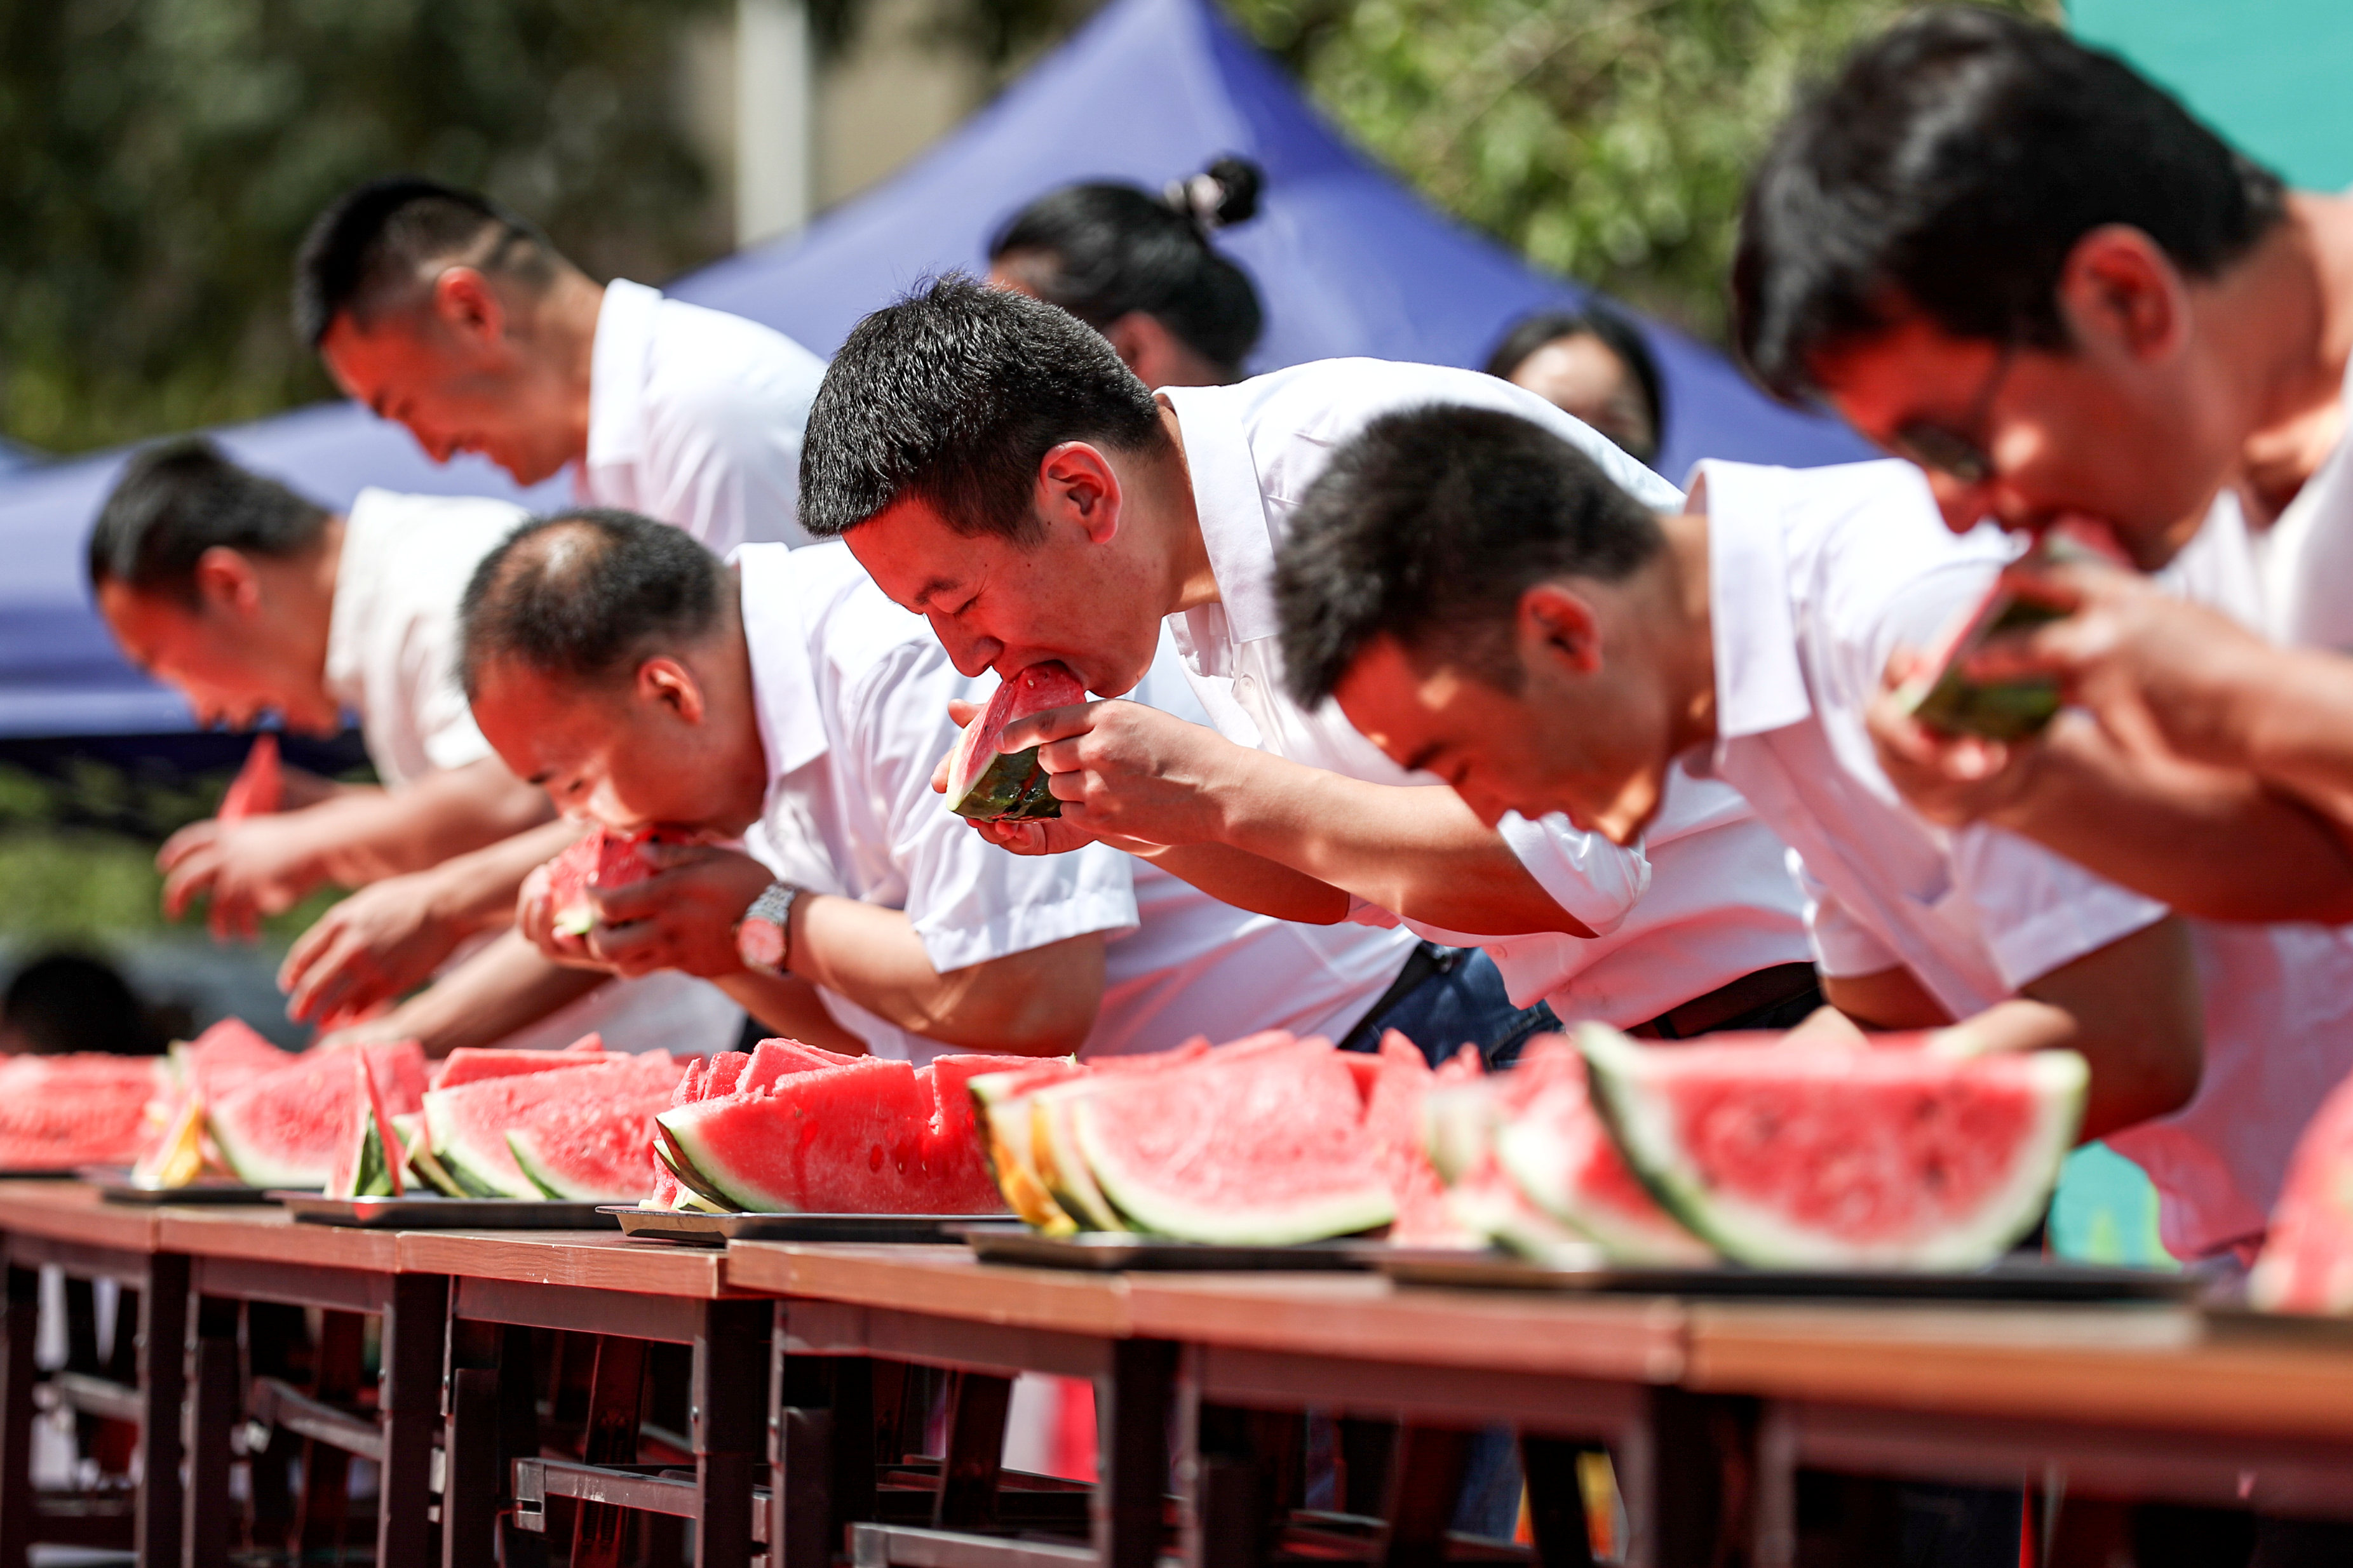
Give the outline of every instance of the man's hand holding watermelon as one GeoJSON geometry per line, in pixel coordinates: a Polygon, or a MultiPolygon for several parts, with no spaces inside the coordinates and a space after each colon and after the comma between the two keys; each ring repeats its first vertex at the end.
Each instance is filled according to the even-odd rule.
{"type": "Polygon", "coordinates": [[[704,843],[677,844],[649,841],[636,848],[649,874],[615,887],[590,886],[586,892],[596,921],[585,934],[560,931],[546,874],[534,872],[518,906],[518,925],[543,953],[559,962],[632,977],[669,969],[712,980],[733,975],[743,971],[733,931],[745,909],[774,879],[767,868],[741,851],[704,843]]]}

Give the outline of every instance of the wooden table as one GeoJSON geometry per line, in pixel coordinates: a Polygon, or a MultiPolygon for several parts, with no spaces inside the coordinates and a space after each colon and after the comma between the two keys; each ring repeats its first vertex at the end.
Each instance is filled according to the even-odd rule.
{"type": "Polygon", "coordinates": [[[694,1520],[697,1568],[744,1568],[758,1535],[754,1479],[765,1449],[774,1302],[730,1284],[720,1251],[629,1242],[617,1233],[410,1231],[398,1237],[404,1268],[448,1276],[442,1560],[452,1568],[487,1568],[495,1559],[498,1516],[510,1505],[522,1529],[543,1528],[546,1500],[569,1497],[582,1505],[572,1561],[577,1565],[618,1560],[624,1510],[694,1520]],[[534,1328],[596,1337],[596,1352],[581,1462],[542,1458],[514,1331],[534,1328]],[[692,1349],[687,1438],[695,1467],[691,1479],[638,1464],[646,1342],[689,1345],[692,1349]]]}
{"type": "MultiPolygon", "coordinates": [[[[142,1563],[164,1564],[178,1561],[183,1521],[181,1408],[188,1258],[159,1249],[159,1216],[154,1209],[103,1204],[95,1189],[73,1182],[0,1182],[0,1251],[5,1261],[5,1308],[0,1308],[0,1565],[22,1568],[33,1542],[132,1548],[142,1563]],[[137,1425],[143,1458],[131,1520],[122,1521],[96,1498],[37,1496],[31,1487],[30,1455],[37,1382],[44,1384],[52,1400],[78,1412],[137,1425]],[[58,1267],[69,1280],[69,1356],[65,1370],[39,1380],[34,1363],[39,1309],[39,1269],[58,1267]],[[135,1333],[129,1356],[100,1357],[88,1282],[108,1279],[136,1296],[135,1333]]],[[[122,1344],[123,1320],[118,1317],[117,1347],[122,1344]]]]}
{"type": "MultiPolygon", "coordinates": [[[[230,1432],[243,1417],[258,1431],[282,1430],[302,1437],[310,1455],[321,1447],[375,1460],[380,1469],[375,1548],[379,1563],[424,1563],[432,1554],[431,1495],[448,1280],[440,1272],[410,1268],[394,1232],[300,1223],[278,1207],[224,1205],[159,1210],[159,1247],[190,1258],[188,1388],[189,1491],[185,1561],[188,1568],[221,1568],[228,1558],[230,1432]],[[264,1335],[248,1334],[254,1375],[248,1384],[240,1376],[238,1317],[256,1306],[321,1310],[323,1329],[307,1393],[268,1364],[264,1335]],[[359,1389],[364,1319],[380,1320],[381,1358],[373,1408],[366,1408],[359,1389]]],[[[298,1532],[316,1513],[340,1525],[347,1465],[305,1464],[298,1532]]]]}

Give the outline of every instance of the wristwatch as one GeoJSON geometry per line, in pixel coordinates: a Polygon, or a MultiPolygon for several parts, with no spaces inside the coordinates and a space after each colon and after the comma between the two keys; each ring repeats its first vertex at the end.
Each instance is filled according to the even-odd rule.
{"type": "Polygon", "coordinates": [[[805,890],[797,885],[779,880],[769,884],[753,901],[736,926],[735,942],[739,958],[747,969],[772,975],[782,974],[787,968],[791,942],[789,919],[793,906],[805,890]]]}

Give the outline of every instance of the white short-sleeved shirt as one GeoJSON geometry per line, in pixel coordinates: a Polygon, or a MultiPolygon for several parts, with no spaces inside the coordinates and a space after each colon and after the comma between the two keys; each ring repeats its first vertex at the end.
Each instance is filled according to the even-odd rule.
{"type": "MultiPolygon", "coordinates": [[[[1018,857],[990,844],[948,809],[929,781],[958,733],[946,710],[950,699],[985,700],[993,682],[959,676],[923,619],[892,605],[840,542],[792,551],[775,544],[748,546],[735,554],[760,730],[773,782],[747,844],[778,876],[807,888],[905,910],[934,966],[944,973],[1096,931],[1106,934],[1106,984],[1101,1016],[1082,1053],[1103,1056],[1168,1048],[1198,1032],[1219,1042],[1271,1026],[1335,1037],[1355,1025],[1402,967],[1411,938],[1363,927],[1303,927],[1233,909],[1148,864],[1101,845],[1051,857],[1018,857]]],[[[830,1012],[877,1055],[922,1061],[953,1048],[912,1036],[835,994],[820,990],[830,1012]]],[[[1190,706],[1172,658],[1165,658],[1136,695],[1190,706]]]]}
{"type": "MultiPolygon", "coordinates": [[[[1938,829],[1909,813],[1878,767],[1863,720],[1894,647],[1928,646],[1956,611],[1972,604],[2017,545],[1989,529],[1958,540],[1947,531],[1918,470],[1894,461],[1799,471],[1705,463],[1694,485],[1708,513],[1719,735],[1711,765],[1742,790],[1799,858],[1824,971],[1852,976],[1903,964],[1957,1017],[1983,1010],[2035,979],[2164,917],[2165,908],[1998,828],[1938,829]]],[[[2353,1070],[2353,939],[2314,926],[2231,926],[2189,922],[2204,996],[2205,1071],[2189,1106],[2105,1140],[2145,1169],[2160,1193],[2163,1239],[2180,1257],[2206,1256],[2261,1233],[2299,1128],[2330,1087],[2353,1070]]],[[[2239,582],[2242,573],[2200,569],[2189,574],[2210,584],[2239,582]]]]}
{"type": "Polygon", "coordinates": [[[2281,642],[2353,653],[2353,364],[2349,364],[2344,392],[2346,428],[2334,449],[2259,542],[2259,553],[2271,617],[2267,629],[2281,642]]]}
{"type": "MultiPolygon", "coordinates": [[[[401,790],[440,770],[463,766],[493,754],[472,719],[456,673],[458,611],[464,589],[479,562],[528,515],[520,508],[496,500],[414,496],[364,489],[347,511],[330,615],[325,686],[330,695],[357,715],[370,760],[387,789],[401,790]]],[[[545,1018],[498,1042],[514,1048],[559,1048],[590,1031],[601,1032],[615,1049],[665,1048],[695,1055],[727,1047],[740,1027],[742,1012],[717,988],[683,974],[656,974],[636,980],[612,979],[545,1018]]],[[[477,941],[459,949],[459,963],[483,945],[477,941]]]]}
{"type": "Polygon", "coordinates": [[[798,471],[805,424],[826,366],[818,354],[761,323],[663,297],[647,286],[617,279],[606,287],[592,345],[589,425],[586,459],[575,473],[575,494],[583,503],[625,509],[678,526],[723,557],[740,544],[761,542],[807,542],[797,519],[798,471]]]}
{"type": "MultiPolygon", "coordinates": [[[[1353,728],[1334,702],[1305,710],[1287,696],[1272,581],[1275,557],[1290,532],[1293,513],[1336,449],[1384,414],[1441,404],[1492,408],[1523,416],[1573,443],[1644,505],[1678,508],[1679,491],[1597,433],[1526,389],[1469,371],[1368,360],[1336,360],[1297,366],[1224,388],[1165,388],[1158,395],[1176,413],[1219,600],[1168,619],[1202,706],[1222,734],[1302,763],[1381,784],[1440,784],[1432,775],[1406,773],[1353,728]]],[[[1809,951],[1780,847],[1731,789],[1677,771],[1642,851],[1621,848],[1555,816],[1504,820],[1502,836],[1547,894],[1599,935],[1586,940],[1551,931],[1500,939],[1408,923],[1432,941],[1486,947],[1521,1005],[1546,998],[1562,1016],[1635,1025],[1755,970],[1807,958],[1809,951]]],[[[1396,916],[1356,900],[1352,920],[1393,924],[1396,916]]]]}
{"type": "Polygon", "coordinates": [[[479,562],[528,515],[520,507],[497,500],[403,495],[372,488],[361,491],[347,510],[329,623],[325,683],[327,693],[360,717],[363,739],[379,779],[389,788],[400,788],[435,771],[467,765],[491,753],[474,723],[456,675],[457,611],[464,589],[479,562]]]}

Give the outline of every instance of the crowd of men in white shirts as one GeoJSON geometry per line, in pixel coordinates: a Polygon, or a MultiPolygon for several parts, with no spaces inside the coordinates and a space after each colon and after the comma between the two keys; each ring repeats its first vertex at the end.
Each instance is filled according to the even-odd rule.
{"type": "Polygon", "coordinates": [[[2087,1127],[2149,1173],[2177,1255],[2248,1256],[2302,1122],[2353,1059],[2353,464],[2340,440],[2353,362],[2353,201],[2284,189],[2121,64],[2037,23],[1951,8],[1919,13],[1866,46],[1784,129],[1752,182],[1733,278],[1736,352],[1767,389],[1831,407],[1890,458],[1813,471],[1706,461],[1679,489],[1533,391],[1463,369],[1353,360],[1147,385],[1143,354],[1214,369],[1240,351],[1177,354],[1188,317],[1074,305],[1036,241],[986,279],[937,279],[861,321],[829,363],[767,328],[580,273],[528,224],[479,196],[406,178],[364,186],[322,215],[298,264],[298,319],[342,386],[441,457],[479,451],[531,484],[571,468],[579,506],[535,520],[503,503],[365,493],[338,515],[187,441],[135,458],[90,541],[92,585],[124,647],[213,721],[329,726],[355,711],[381,786],[317,786],[300,810],[194,830],[167,848],[174,895],[236,931],[329,881],[356,888],[289,955],[290,1005],[340,1038],[557,1042],[593,1026],[617,1047],[720,1049],[745,1026],[917,1061],[951,1048],[1102,1056],[1284,1027],[1362,1047],[1396,1026],[1436,1058],[1468,1043],[1502,1064],[1535,1032],[1588,1017],[1663,1039],[1728,1028],[1970,1029],[1996,1049],[2072,1045],[2094,1068],[2087,1127]],[[2057,675],[2072,705],[2038,737],[2004,743],[1923,726],[1896,695],[1913,658],[2000,578],[2069,614],[1980,655],[1980,675],[2057,675]],[[944,810],[934,769],[997,678],[1056,659],[1096,699],[1021,721],[1004,744],[1039,746],[1062,816],[976,827],[944,810]],[[557,931],[537,868],[587,825],[679,829],[649,879],[601,896],[586,935],[557,931]],[[2089,521],[2131,567],[2023,555],[2020,536],[2089,521]],[[782,962],[747,963],[735,933],[755,903],[784,926],[782,962]]]}

